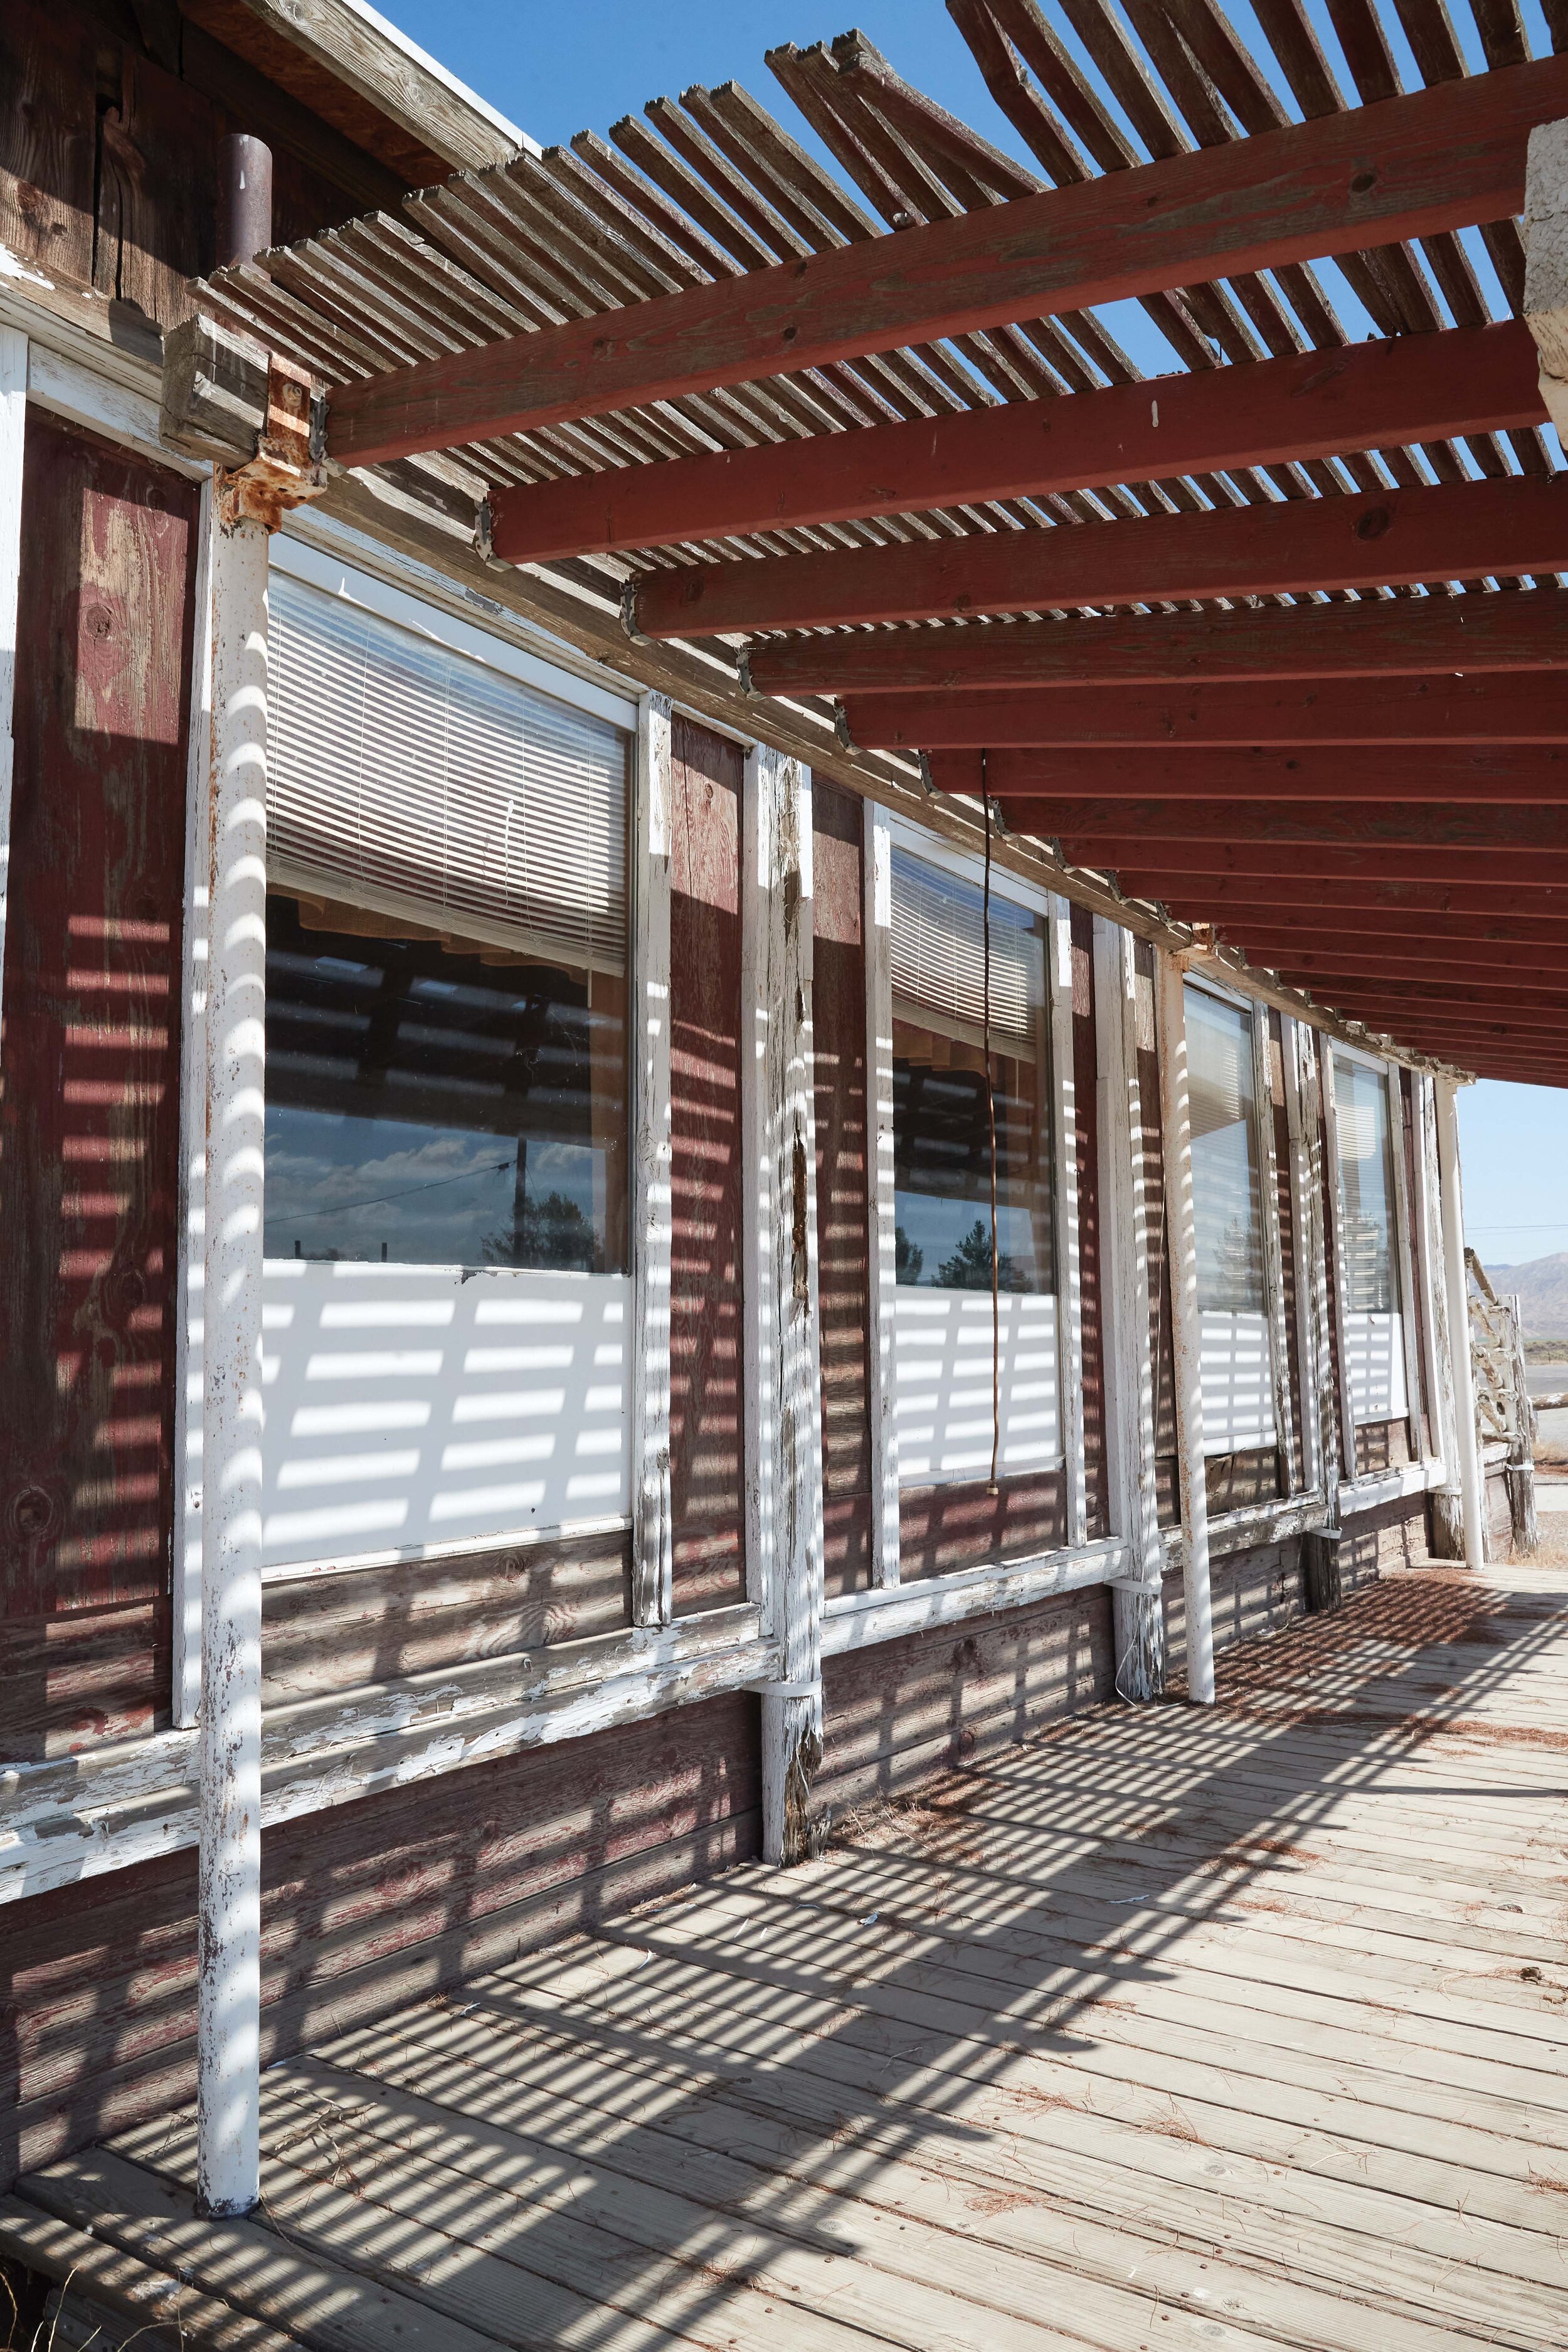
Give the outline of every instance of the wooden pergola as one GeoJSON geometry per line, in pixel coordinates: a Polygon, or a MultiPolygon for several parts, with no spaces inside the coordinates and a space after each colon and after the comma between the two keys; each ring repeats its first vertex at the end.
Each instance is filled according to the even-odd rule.
{"type": "MultiPolygon", "coordinates": [[[[1027,0],[950,0],[984,79],[1051,186],[901,79],[858,35],[768,62],[844,173],[837,178],[738,87],[689,90],[612,131],[460,177],[385,213],[218,271],[165,348],[164,439],[213,463],[213,878],[208,995],[202,1843],[202,2177],[213,2210],[243,2210],[255,2190],[260,1582],[253,1507],[260,1372],[266,848],[267,530],[305,499],[624,676],[753,737],[778,799],[765,991],[789,1014],[767,1066],[784,1112],[809,1090],[795,779],[810,764],[989,846],[1160,946],[1161,1034],[1179,1041],[1185,962],[1244,961],[1254,994],[1436,1071],[1447,1315],[1466,1324],[1454,1093],[1461,1072],[1568,1084],[1568,484],[1548,416],[1568,426],[1568,54],[1533,59],[1502,0],[1473,0],[1472,72],[1442,0],[1401,0],[1400,23],[1425,86],[1406,92],[1373,0],[1330,0],[1348,92],[1295,0],[1254,0],[1272,58],[1253,58],[1210,0],[1064,1],[1069,41],[1027,0]],[[1142,378],[1096,306],[1139,302],[1171,351],[1173,373],[1142,378]]],[[[821,1701],[807,1527],[781,1454],[777,1490],[793,1503],[771,1591],[777,1670],[764,1691],[764,1769],[782,1859],[821,1701]]],[[[1187,1116],[1179,1044],[1161,1066],[1173,1191],[1189,1642],[1206,1643],[1207,1539],[1187,1116]]],[[[800,1432],[817,1412],[802,1286],[779,1286],[775,1356],[800,1432]]],[[[1483,1551],[1468,1358],[1454,1370],[1467,1558],[1483,1551]]],[[[638,1143],[650,1185],[668,1107],[655,1049],[640,1047],[638,1143]]],[[[789,1262],[793,1192],[779,1173],[772,1247],[789,1262]]],[[[652,840],[664,787],[650,768],[637,786],[652,840]]],[[[1213,1697],[1212,1657],[1188,1669],[1194,1696],[1213,1697]]]]}

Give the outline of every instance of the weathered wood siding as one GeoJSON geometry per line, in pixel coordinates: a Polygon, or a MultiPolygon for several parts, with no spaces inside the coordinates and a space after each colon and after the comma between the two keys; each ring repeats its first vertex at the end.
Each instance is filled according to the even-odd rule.
{"type": "Polygon", "coordinates": [[[672,1261],[671,1269],[671,1470],[675,1613],[685,1614],[745,1598],[742,1524],[741,1037],[740,845],[742,759],[738,745],[678,716],[672,726],[671,990],[672,1261]]]}
{"type": "Polygon", "coordinates": [[[910,1793],[936,1774],[986,1751],[1023,1738],[1073,1708],[1110,1696],[1113,1669],[1110,1597],[1103,1589],[1091,1589],[959,1628],[940,1629],[824,1662],[825,1760],[813,1790],[813,1808],[821,1819],[910,1793]]]}
{"type": "Polygon", "coordinates": [[[0,1356],[7,1380],[0,1446],[0,1752],[13,1760],[150,1728],[167,1695],[174,1393],[182,925],[195,493],[190,483],[33,412],[26,437],[0,1139],[0,1356]]]}
{"type": "Polygon", "coordinates": [[[1074,1082],[1076,1125],[1076,1169],[1079,1258],[1083,1421],[1088,1535],[1091,1539],[1110,1532],[1109,1491],[1099,1179],[1099,1100],[1092,913],[1076,906],[1071,915],[1074,1082]]]}
{"type": "MultiPolygon", "coordinates": [[[[463,1980],[466,1977],[757,1853],[760,1814],[756,1700],[738,1695],[342,1807],[267,1833],[263,1847],[263,2062],[463,1980]]],[[[19,2169],[192,2097],[194,2088],[195,1856],[188,1853],[0,1908],[0,2187],[19,2169]]]]}
{"type": "Polygon", "coordinates": [[[826,1589],[828,1597],[865,1588],[870,1581],[869,1291],[866,1068],[866,967],[863,942],[862,804],[857,797],[815,778],[813,795],[814,982],[813,986],[826,1589]]]}

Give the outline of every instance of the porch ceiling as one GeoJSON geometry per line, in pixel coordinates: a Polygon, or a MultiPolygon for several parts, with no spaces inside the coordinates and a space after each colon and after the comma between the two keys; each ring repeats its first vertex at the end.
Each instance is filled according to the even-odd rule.
{"type": "Polygon", "coordinates": [[[1058,30],[1027,0],[950,0],[950,11],[1037,173],[908,85],[859,34],[767,62],[841,170],[835,177],[736,84],[654,101],[639,121],[471,175],[205,283],[200,306],[324,383],[328,457],[390,468],[436,494],[482,501],[497,557],[621,592],[633,630],[740,655],[753,690],[806,700],[844,694],[847,741],[930,754],[933,785],[996,801],[1012,827],[1223,937],[1342,1015],[1468,1068],[1563,1083],[1560,953],[1568,945],[1567,688],[1568,481],[1535,380],[1520,224],[1529,129],[1568,114],[1568,54],[1531,60],[1516,13],[1475,0],[1341,0],[1333,58],[1291,0],[1254,0],[1266,49],[1251,50],[1210,0],[1152,0],[1123,17],[1105,0],[1070,0],[1058,30]],[[1146,383],[1094,304],[1134,299],[1162,334],[1176,373],[1146,383]],[[1418,908],[1427,927],[1417,956],[1340,911],[1418,908]],[[1490,954],[1489,917],[1517,908],[1547,954],[1490,954]],[[1324,952],[1267,918],[1318,906],[1324,952]],[[1463,976],[1438,995],[1427,966],[1463,976]]]}

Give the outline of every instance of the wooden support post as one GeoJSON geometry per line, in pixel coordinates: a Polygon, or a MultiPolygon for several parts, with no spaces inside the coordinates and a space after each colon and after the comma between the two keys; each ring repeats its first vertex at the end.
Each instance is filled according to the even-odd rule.
{"type": "Polygon", "coordinates": [[[1142,1109],[1138,1065],[1135,943],[1132,935],[1103,918],[1095,919],[1095,990],[1100,1147],[1100,1228],[1108,1444],[1113,1531],[1129,1545],[1129,1565],[1112,1590],[1116,1692],[1126,1700],[1159,1697],[1164,1685],[1163,1549],[1159,1523],[1155,1465],[1154,1380],[1152,1339],[1142,1109]]]}
{"type": "Polygon", "coordinates": [[[1088,1540],[1078,1166],[1078,1127],[1074,1046],[1073,958],[1070,902],[1053,895],[1048,916],[1048,1016],[1050,1021],[1052,1150],[1058,1327],[1057,1346],[1058,1414],[1065,1469],[1067,1539],[1069,1549],[1081,1548],[1088,1540]]]}
{"type": "Polygon", "coordinates": [[[202,1665],[202,1604],[204,1396],[202,1313],[205,1245],[205,1196],[208,1087],[207,1013],[212,751],[213,485],[203,484],[196,558],[187,783],[184,929],[182,954],[183,1028],[181,1074],[179,1214],[174,1451],[174,1475],[171,1714],[175,1727],[189,1728],[199,1722],[202,1665]]]}
{"type": "Polygon", "coordinates": [[[0,982],[3,985],[14,756],[14,710],[19,589],[28,349],[26,337],[15,329],[0,325],[0,982]]]}
{"type": "Polygon", "coordinates": [[[896,1196],[894,1149],[891,984],[891,838],[888,814],[870,800],[864,807],[863,930],[867,1001],[867,1149],[868,1239],[868,1347],[872,1580],[877,1587],[891,1587],[900,1581],[900,1508],[896,1377],[896,1196]]]}
{"type": "Polygon", "coordinates": [[[261,1386],[265,1036],[268,530],[235,513],[220,497],[211,548],[212,681],[206,1215],[204,1293],[205,1501],[198,1927],[197,2188],[204,2210],[216,2216],[247,2212],[258,2198],[260,1843],[261,1386]]]}
{"type": "Polygon", "coordinates": [[[1428,1367],[1434,1407],[1434,1438],[1444,1465],[1443,1486],[1431,1494],[1431,1538],[1434,1554],[1440,1559],[1464,1559],[1464,1528],[1444,1255],[1435,1083],[1429,1074],[1422,1073],[1419,1078],[1421,1122],[1417,1163],[1422,1249],[1420,1262],[1427,1315],[1428,1367]]]}
{"type": "Polygon", "coordinates": [[[1199,1303],[1184,972],[1180,957],[1156,950],[1158,1032],[1182,1518],[1187,1692],[1194,1703],[1213,1704],[1215,1692],[1202,1368],[1202,1325],[1199,1303]]]}
{"type": "Polygon", "coordinates": [[[1436,1098],[1445,1279],[1465,1562],[1470,1569],[1479,1570],[1485,1564],[1485,1516],[1469,1338],[1468,1278],[1465,1258],[1456,1079],[1444,1076],[1436,1079],[1436,1098]]]}
{"type": "Polygon", "coordinates": [[[1283,1250],[1279,1212],[1278,1156],[1276,1148],[1272,1078],[1272,1039],[1268,1007],[1255,1001],[1252,1007],[1252,1049],[1255,1112],[1258,1129],[1265,1304],[1271,1375],[1271,1395],[1277,1449],[1284,1472],[1287,1496],[1299,1491],[1298,1457],[1284,1298],[1283,1250]]]}
{"type": "Polygon", "coordinates": [[[811,774],[803,764],[760,745],[747,757],[742,822],[742,1132],[748,1177],[745,1194],[746,1537],[749,1582],[769,1634],[783,1644],[783,1677],[762,1693],[763,1859],[775,1864],[796,1863],[811,1852],[810,1783],[821,1759],[824,1563],[815,1131],[812,1063],[813,888],[811,774]]]}
{"type": "Polygon", "coordinates": [[[1296,1316],[1300,1379],[1300,1408],[1301,1484],[1307,1493],[1325,1492],[1322,1401],[1326,1346],[1327,1291],[1324,1278],[1319,1128],[1310,1030],[1287,1013],[1282,1027],[1285,1089],[1290,1154],[1289,1181],[1296,1263],[1296,1316]]]}
{"type": "Polygon", "coordinates": [[[1386,1066],[1394,1183],[1394,1254],[1398,1275],[1402,1339],[1406,1391],[1406,1424],[1410,1461],[1421,1462],[1426,1452],[1422,1416],[1422,1381],[1416,1312],[1416,1294],[1411,1204],[1405,1152],[1404,1082],[1399,1065],[1390,1062],[1386,1066]]]}
{"type": "MultiPolygon", "coordinates": [[[[1356,1422],[1349,1364],[1346,1293],[1347,1264],[1344,1244],[1334,1048],[1326,1037],[1320,1046],[1320,1058],[1325,1168],[1326,1256],[1333,1270],[1332,1307],[1339,1370],[1337,1408],[1342,1477],[1353,1481],[1356,1472],[1356,1422]]],[[[1331,1500],[1331,1508],[1337,1518],[1337,1507],[1331,1500]]]]}
{"type": "Polygon", "coordinates": [[[666,1625],[672,1615],[673,1545],[670,1462],[671,1089],[670,861],[672,843],[671,710],[668,697],[645,696],[639,716],[634,792],[634,939],[631,1001],[634,1006],[634,1301],[632,1352],[633,1623],[666,1625]]]}

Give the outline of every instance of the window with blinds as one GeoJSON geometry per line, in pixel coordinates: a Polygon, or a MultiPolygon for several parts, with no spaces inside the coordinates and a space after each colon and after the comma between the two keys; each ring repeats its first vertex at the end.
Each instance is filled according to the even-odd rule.
{"type": "Polygon", "coordinates": [[[365,610],[275,572],[272,581],[266,1246],[268,1257],[616,1275],[627,1266],[626,854],[628,738],[614,726],[365,610]]]}
{"type": "Polygon", "coordinates": [[[994,891],[990,917],[990,1074],[984,1060],[985,934],[982,889],[899,848],[892,858],[891,965],[898,1280],[906,1285],[990,1291],[992,1282],[991,1171],[993,1097],[995,1121],[997,1275],[1001,1290],[1041,1294],[1054,1288],[1049,1155],[1048,1024],[1046,1008],[1045,918],[994,891]]]}
{"type": "Polygon", "coordinates": [[[1199,1307],[1205,1312],[1257,1313],[1264,1307],[1259,1161],[1250,1018],[1246,1012],[1192,986],[1184,993],[1199,1307]]]}
{"type": "Polygon", "coordinates": [[[1393,1269],[1392,1223],[1393,1174],[1387,1080],[1383,1073],[1336,1054],[1335,1080],[1346,1312],[1352,1314],[1388,1314],[1397,1307],[1393,1269]]]}

